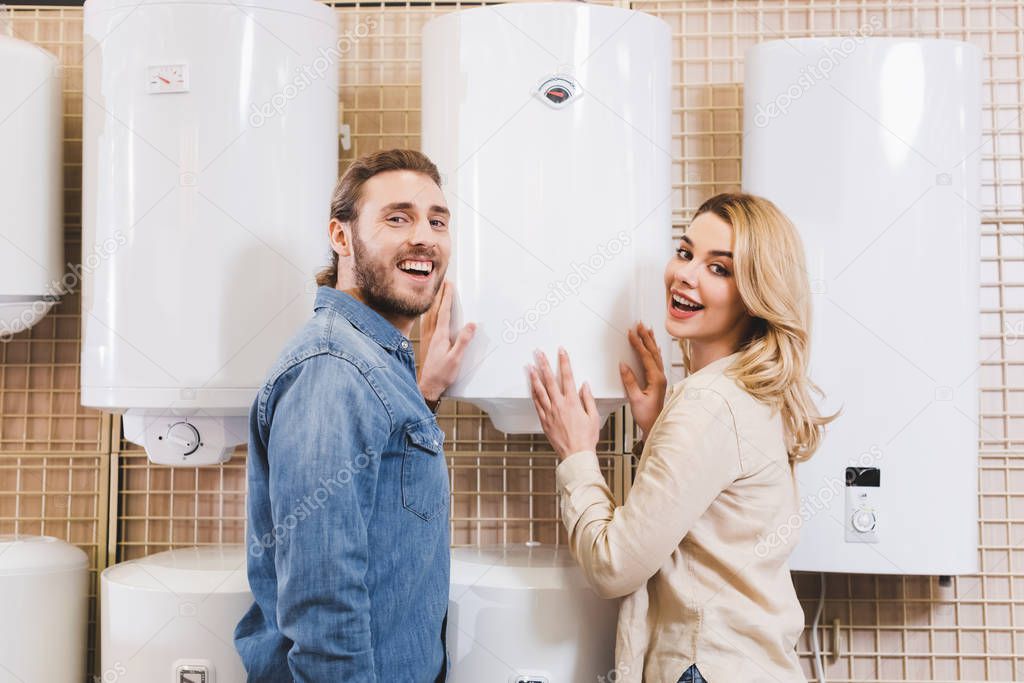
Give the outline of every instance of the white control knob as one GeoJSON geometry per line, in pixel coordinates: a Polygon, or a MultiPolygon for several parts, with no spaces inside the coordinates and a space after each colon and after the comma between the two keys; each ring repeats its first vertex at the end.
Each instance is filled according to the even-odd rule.
{"type": "Polygon", "coordinates": [[[853,514],[851,521],[853,527],[859,532],[864,533],[872,531],[876,527],[877,519],[875,514],[872,510],[860,509],[853,514]]]}
{"type": "Polygon", "coordinates": [[[188,455],[194,452],[198,449],[200,441],[200,436],[198,430],[192,425],[186,422],[178,422],[171,426],[168,430],[166,439],[170,442],[174,444],[183,451],[183,455],[188,455]]]}

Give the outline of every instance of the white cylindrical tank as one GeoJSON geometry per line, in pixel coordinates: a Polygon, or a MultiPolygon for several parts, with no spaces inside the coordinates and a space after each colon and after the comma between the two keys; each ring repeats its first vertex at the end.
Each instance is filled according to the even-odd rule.
{"type": "Polygon", "coordinates": [[[567,549],[526,544],[518,546],[498,546],[452,549],[451,584],[446,643],[451,662],[449,683],[479,683],[485,681],[522,681],[550,683],[617,680],[614,668],[615,637],[619,600],[602,600],[588,585],[583,574],[567,549]]]}
{"type": "Polygon", "coordinates": [[[88,624],[89,577],[87,556],[81,549],[53,537],[2,535],[0,539],[0,602],[3,618],[0,623],[0,683],[64,683],[82,680],[85,671],[88,624]]]}
{"type": "Polygon", "coordinates": [[[120,683],[152,683],[162,681],[205,681],[209,683],[232,683],[245,681],[245,670],[233,643],[234,628],[253,602],[247,579],[246,556],[243,546],[228,545],[173,550],[114,565],[101,573],[101,666],[103,674],[120,683]]]}
{"type": "MultiPolygon", "coordinates": [[[[981,152],[981,52],[970,44],[952,41],[849,37],[774,41],[751,47],[745,57],[743,189],[773,200],[796,224],[805,245],[814,312],[810,374],[828,397],[819,404],[825,414],[843,408],[814,458],[796,468],[804,506],[787,535],[801,538],[790,561],[793,570],[914,574],[960,574],[978,571],[977,472],[978,460],[979,218],[979,160],[981,152]]],[[[790,543],[780,535],[765,543],[790,543]]]]}
{"type": "Polygon", "coordinates": [[[63,241],[62,212],[62,151],[63,139],[61,77],[57,58],[35,45],[0,33],[0,157],[0,318],[0,342],[33,326],[50,310],[66,286],[62,279],[63,241]]]}
{"type": "Polygon", "coordinates": [[[478,323],[477,334],[467,350],[460,375],[446,395],[468,401],[487,411],[496,427],[505,432],[540,432],[524,370],[538,348],[554,361],[559,344],[569,352],[577,382],[589,381],[603,417],[626,401],[617,366],[623,360],[639,371],[626,331],[639,320],[652,327],[666,350],[668,338],[663,326],[668,297],[661,274],[671,253],[669,92],[670,30],[664,22],[641,12],[579,3],[511,4],[454,12],[428,22],[423,34],[423,150],[435,161],[444,178],[443,189],[452,212],[453,250],[449,275],[458,293],[452,324],[478,323]]]}
{"type": "Polygon", "coordinates": [[[313,0],[200,0],[140,4],[126,0],[87,0],[84,12],[84,107],[83,252],[97,255],[87,272],[83,294],[82,403],[87,406],[124,413],[125,437],[146,447],[152,460],[169,464],[200,464],[228,457],[233,446],[246,440],[246,414],[256,391],[283,345],[312,314],[316,271],[327,262],[326,230],[331,192],[337,173],[337,60],[341,56],[334,10],[313,0]]]}

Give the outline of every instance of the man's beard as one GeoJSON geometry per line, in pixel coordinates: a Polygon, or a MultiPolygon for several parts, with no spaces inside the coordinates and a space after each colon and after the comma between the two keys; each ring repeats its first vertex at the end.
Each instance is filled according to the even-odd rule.
{"type": "MultiPolygon", "coordinates": [[[[353,234],[355,282],[365,303],[381,314],[414,317],[420,316],[429,309],[434,297],[432,296],[423,303],[410,302],[399,298],[391,291],[388,283],[391,272],[389,264],[374,261],[367,255],[364,245],[358,236],[353,234]]],[[[438,278],[432,294],[436,295],[443,280],[438,278]]]]}

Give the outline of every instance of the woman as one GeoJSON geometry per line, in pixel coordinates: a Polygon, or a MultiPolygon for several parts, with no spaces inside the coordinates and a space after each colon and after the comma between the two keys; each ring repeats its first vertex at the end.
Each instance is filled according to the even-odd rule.
{"type": "Polygon", "coordinates": [[[647,383],[643,390],[627,365],[619,365],[633,414],[643,434],[642,456],[626,504],[617,507],[599,469],[595,451],[601,422],[588,384],[577,393],[569,359],[560,348],[558,378],[542,353],[529,371],[533,400],[543,427],[560,458],[556,478],[571,549],[595,590],[606,598],[626,596],[620,608],[616,652],[616,680],[649,683],[806,682],[794,648],[805,622],[786,563],[796,540],[796,531],[782,544],[766,544],[764,538],[790,524],[799,504],[793,464],[813,455],[832,416],[820,417],[809,395],[816,387],[806,375],[809,358],[810,299],[802,244],[792,224],[769,200],[745,194],[720,194],[708,200],[699,209],[665,269],[666,330],[681,343],[687,378],[667,390],[660,351],[650,329],[638,324],[628,338],[642,360],[647,383]]]}

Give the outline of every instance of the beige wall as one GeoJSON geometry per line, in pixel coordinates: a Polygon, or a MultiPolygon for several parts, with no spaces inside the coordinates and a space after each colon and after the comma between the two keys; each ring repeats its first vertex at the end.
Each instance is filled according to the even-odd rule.
{"type": "MultiPolygon", "coordinates": [[[[696,205],[711,193],[739,188],[743,49],[766,39],[839,35],[880,21],[878,35],[940,36],[972,41],[986,53],[983,231],[982,423],[979,427],[982,573],[941,588],[934,578],[829,575],[824,637],[830,681],[1011,681],[1024,679],[1024,467],[1020,449],[1024,444],[1024,344],[1014,344],[1024,333],[1024,237],[1022,109],[1024,67],[1024,8],[1017,2],[831,2],[764,1],[638,2],[632,6],[664,18],[675,30],[673,142],[674,172],[673,214],[677,233],[696,205]]],[[[77,294],[68,297],[38,326],[0,347],[0,532],[45,533],[68,539],[87,551],[96,570],[116,561],[195,543],[241,542],[244,534],[244,451],[223,467],[183,471],[149,466],[144,456],[121,440],[118,422],[78,405],[80,304],[77,294]]],[[[473,406],[447,403],[441,423],[452,440],[453,540],[459,544],[527,541],[564,542],[552,495],[554,458],[541,438],[503,438],[473,406]]],[[[338,8],[343,30],[373,18],[375,31],[355,43],[341,63],[340,119],[352,126],[354,144],[340,165],[371,149],[419,145],[419,33],[424,21],[455,6],[338,8]]],[[[67,261],[78,262],[81,249],[81,9],[19,8],[14,10],[14,35],[36,42],[60,57],[65,77],[65,229],[67,261]]],[[[606,428],[601,448],[609,482],[622,491],[631,426],[626,415],[616,415],[606,428]]],[[[794,576],[806,612],[811,615],[817,598],[817,575],[794,576]]],[[[806,633],[800,649],[805,656],[810,647],[806,633]]]]}

